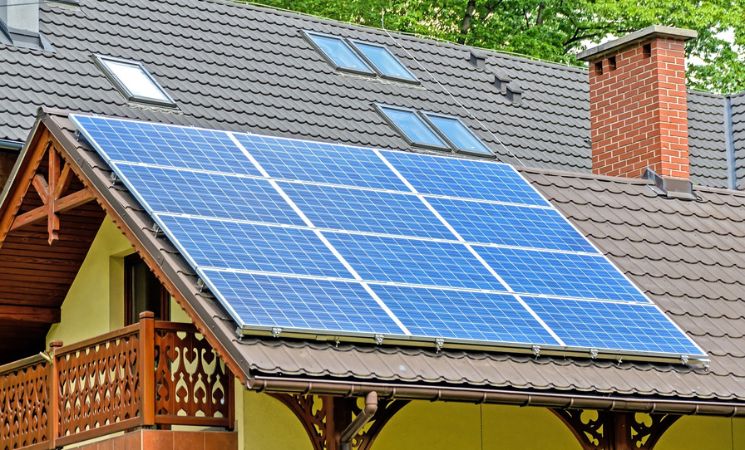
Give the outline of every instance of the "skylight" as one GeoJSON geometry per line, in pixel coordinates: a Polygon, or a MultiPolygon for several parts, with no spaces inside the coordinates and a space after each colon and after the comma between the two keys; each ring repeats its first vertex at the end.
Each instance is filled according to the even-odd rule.
{"type": "Polygon", "coordinates": [[[113,83],[128,100],[133,101],[156,104],[164,106],[175,106],[174,100],[168,95],[147,70],[142,63],[135,61],[97,55],[96,60],[113,83]]]}
{"type": "Polygon", "coordinates": [[[346,41],[339,37],[309,32],[305,32],[310,40],[326,59],[333,66],[337,69],[366,74],[375,74],[368,65],[349,45],[346,41]]]}
{"type": "Polygon", "coordinates": [[[423,113],[429,121],[447,140],[455,150],[462,152],[485,156],[490,156],[494,154],[458,119],[459,118],[431,113],[423,113]]]}
{"type": "Polygon", "coordinates": [[[448,145],[436,133],[416,112],[411,110],[381,105],[376,105],[390,123],[404,136],[409,143],[421,146],[442,149],[448,149],[448,145]]]}
{"type": "Polygon", "coordinates": [[[413,82],[418,82],[417,78],[384,46],[358,41],[352,41],[353,44],[366,59],[376,70],[381,77],[397,79],[413,82]]]}

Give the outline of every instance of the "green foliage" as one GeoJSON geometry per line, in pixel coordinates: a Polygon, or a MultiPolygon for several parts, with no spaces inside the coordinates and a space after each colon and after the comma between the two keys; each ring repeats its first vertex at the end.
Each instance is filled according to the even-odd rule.
{"type": "Polygon", "coordinates": [[[589,46],[611,36],[618,36],[654,24],[688,28],[698,31],[699,37],[687,45],[689,86],[702,90],[726,93],[745,91],[745,0],[468,0],[348,0],[344,1],[318,0],[263,0],[267,5],[359,24],[418,34],[480,47],[521,54],[545,60],[581,66],[575,55],[589,46]],[[721,37],[726,31],[735,36],[735,47],[721,37]]]}

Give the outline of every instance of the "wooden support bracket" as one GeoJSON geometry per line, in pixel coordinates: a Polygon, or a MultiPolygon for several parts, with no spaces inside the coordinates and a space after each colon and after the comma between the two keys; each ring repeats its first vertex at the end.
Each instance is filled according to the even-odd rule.
{"type": "Polygon", "coordinates": [[[650,413],[652,414],[624,412],[602,411],[574,409],[551,409],[554,413],[567,425],[578,440],[583,450],[652,450],[662,435],[680,416],[668,414],[650,413]]]}
{"type": "MultiPolygon", "coordinates": [[[[358,404],[358,397],[315,396],[311,395],[274,393],[271,396],[277,399],[288,407],[302,423],[311,441],[314,450],[340,450],[340,434],[354,419],[361,412],[361,408],[358,404]]],[[[406,400],[392,400],[380,399],[378,405],[378,410],[363,431],[352,440],[352,448],[358,450],[370,450],[374,441],[387,422],[402,408],[410,402],[406,400]]]]}
{"type": "Polygon", "coordinates": [[[10,227],[11,231],[29,224],[35,223],[46,218],[47,222],[48,241],[50,245],[59,238],[60,221],[59,213],[78,207],[95,199],[94,195],[87,187],[73,193],[63,196],[67,191],[73,179],[73,174],[70,166],[65,162],[60,170],[61,159],[54,146],[50,145],[47,152],[48,156],[48,172],[46,177],[40,173],[36,173],[33,177],[31,184],[41,200],[43,205],[15,217],[10,227]]]}

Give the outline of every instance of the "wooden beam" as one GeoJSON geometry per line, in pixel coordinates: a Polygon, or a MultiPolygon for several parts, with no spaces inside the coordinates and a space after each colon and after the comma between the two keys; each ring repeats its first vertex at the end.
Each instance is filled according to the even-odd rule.
{"type": "Polygon", "coordinates": [[[32,184],[45,206],[49,200],[49,187],[46,180],[42,174],[37,174],[33,177],[32,184]]]}
{"type": "Polygon", "coordinates": [[[69,186],[73,178],[70,166],[65,162],[58,181],[53,194],[54,198],[58,199],[65,193],[69,186]]]}
{"type": "MultiPolygon", "coordinates": [[[[95,199],[94,195],[87,187],[66,196],[54,202],[55,207],[54,212],[59,213],[78,207],[95,199]]],[[[41,206],[16,217],[10,228],[11,231],[26,225],[37,222],[47,217],[49,212],[47,206],[41,206]]]]}
{"type": "Polygon", "coordinates": [[[45,307],[16,305],[0,305],[0,322],[5,322],[7,321],[29,323],[50,324],[59,322],[61,315],[59,307],[45,307]]]}
{"type": "Polygon", "coordinates": [[[59,156],[53,145],[49,150],[48,183],[49,184],[48,191],[49,193],[47,205],[47,217],[48,243],[51,245],[54,241],[59,239],[59,229],[60,227],[59,218],[56,213],[56,198],[54,194],[57,190],[58,180],[60,173],[59,165],[60,161],[59,156]]]}

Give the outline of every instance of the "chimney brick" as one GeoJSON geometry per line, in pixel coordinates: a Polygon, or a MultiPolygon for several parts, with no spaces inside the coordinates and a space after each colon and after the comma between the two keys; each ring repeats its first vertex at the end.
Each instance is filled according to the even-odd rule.
{"type": "Polygon", "coordinates": [[[580,57],[589,61],[591,137],[592,143],[592,169],[595,174],[626,177],[640,177],[647,167],[664,177],[689,178],[687,107],[687,93],[685,81],[685,40],[696,36],[694,31],[654,26],[584,52],[580,57]]]}

